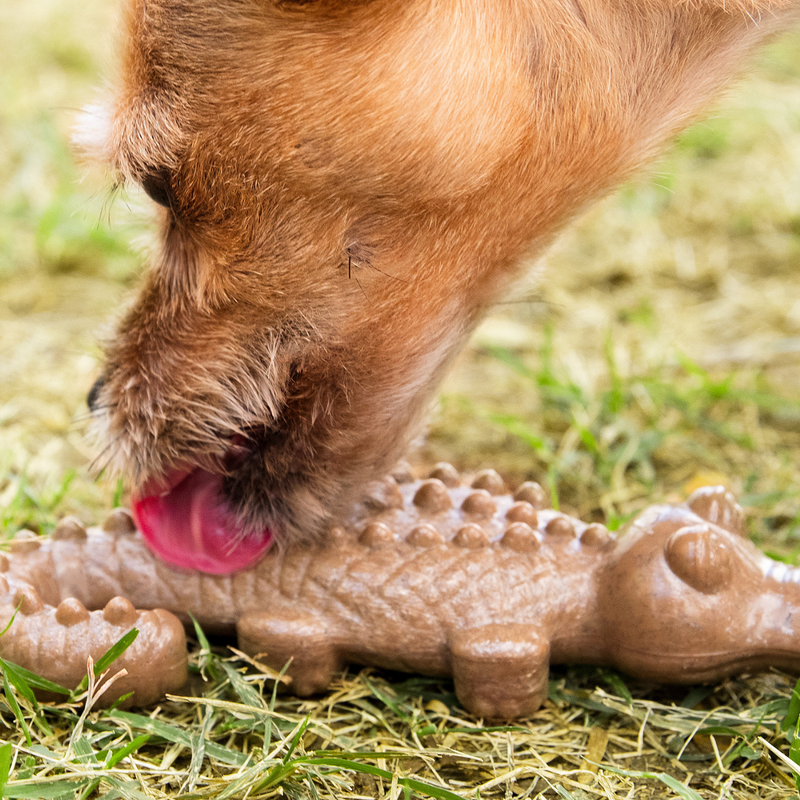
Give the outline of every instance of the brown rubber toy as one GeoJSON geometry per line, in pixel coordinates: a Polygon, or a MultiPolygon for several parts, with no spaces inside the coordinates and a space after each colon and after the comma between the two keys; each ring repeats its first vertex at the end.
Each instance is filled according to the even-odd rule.
{"type": "Polygon", "coordinates": [[[56,681],[73,686],[80,679],[87,654],[97,655],[134,624],[142,632],[124,664],[131,673],[106,701],[134,688],[136,703],[145,704],[182,685],[186,671],[184,632],[173,613],[185,622],[190,611],[208,631],[238,633],[240,647],[279,669],[291,658],[292,689],[301,696],[325,690],[335,672],[349,662],[454,678],[456,693],[465,707],[481,718],[506,719],[532,714],[546,698],[549,663],[585,663],[615,666],[632,675],[669,682],[712,680],[739,671],[769,667],[800,668],[800,573],[765,557],[743,535],[743,513],[729,492],[720,487],[697,490],[684,505],[650,507],[636,518],[619,541],[600,524],[586,524],[545,507],[542,487],[526,482],[510,497],[496,472],[482,472],[466,487],[453,467],[440,465],[428,480],[398,484],[392,477],[374,486],[344,527],[331,530],[323,544],[274,548],[255,568],[225,576],[179,571],[158,560],[146,549],[127,513],[117,509],[101,528],[87,531],[74,519],[62,520],[50,541],[20,534],[0,561],[0,627],[5,624],[24,595],[17,620],[0,640],[0,655],[56,681]]]}

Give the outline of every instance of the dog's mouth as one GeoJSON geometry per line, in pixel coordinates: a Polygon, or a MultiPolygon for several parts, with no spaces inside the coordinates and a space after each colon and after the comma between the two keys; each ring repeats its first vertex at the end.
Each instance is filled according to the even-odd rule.
{"type": "Polygon", "coordinates": [[[133,513],[139,529],[152,551],[163,560],[180,567],[215,574],[225,574],[250,567],[262,557],[272,540],[272,532],[268,527],[254,532],[239,521],[223,493],[223,476],[198,468],[175,470],[164,478],[145,485],[140,493],[133,497],[133,513]]]}

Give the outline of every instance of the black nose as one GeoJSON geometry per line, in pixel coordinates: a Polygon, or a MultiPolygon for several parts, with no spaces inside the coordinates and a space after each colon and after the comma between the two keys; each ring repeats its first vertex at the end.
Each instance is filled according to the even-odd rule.
{"type": "Polygon", "coordinates": [[[91,411],[95,411],[97,406],[99,395],[105,383],[105,377],[101,375],[96,379],[87,396],[87,404],[90,410],[91,411]]]}
{"type": "Polygon", "coordinates": [[[160,169],[147,174],[142,179],[141,184],[146,194],[153,200],[160,205],[168,209],[173,207],[173,199],[170,176],[169,172],[165,169],[160,169]]]}

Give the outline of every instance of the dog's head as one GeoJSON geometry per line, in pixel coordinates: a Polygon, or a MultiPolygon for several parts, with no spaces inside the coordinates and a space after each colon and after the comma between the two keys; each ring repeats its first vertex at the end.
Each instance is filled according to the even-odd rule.
{"type": "Polygon", "coordinates": [[[158,552],[181,564],[226,572],[253,560],[273,536],[314,536],[350,502],[360,486],[389,468],[402,451],[449,359],[480,316],[508,283],[526,250],[542,244],[583,201],[612,184],[693,114],[722,82],[729,65],[770,27],[748,25],[739,3],[735,15],[715,3],[591,3],[502,0],[126,0],[122,75],[111,101],[86,119],[83,136],[123,180],[141,184],[161,210],[161,242],[137,301],[120,326],[89,402],[103,443],[102,461],[133,482],[138,520],[158,552]]]}
{"type": "Polygon", "coordinates": [[[250,562],[272,536],[314,535],[349,501],[359,486],[393,465],[419,420],[444,366],[504,280],[486,266],[508,267],[520,246],[508,228],[515,197],[487,212],[486,192],[503,189],[521,144],[528,43],[511,27],[487,34],[505,52],[520,51],[505,61],[486,49],[487,22],[455,5],[435,11],[430,2],[233,0],[131,0],[126,12],[121,82],[109,105],[89,110],[82,133],[123,181],[138,182],[161,209],[161,240],[137,299],[109,347],[104,372],[90,395],[90,407],[103,444],[101,461],[133,482],[139,520],[158,552],[185,565],[224,571],[250,562]]]}

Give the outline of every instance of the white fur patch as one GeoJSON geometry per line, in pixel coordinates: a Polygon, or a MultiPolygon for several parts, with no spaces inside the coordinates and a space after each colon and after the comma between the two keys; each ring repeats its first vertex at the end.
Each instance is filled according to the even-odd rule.
{"type": "Polygon", "coordinates": [[[111,111],[105,104],[89,104],[83,108],[76,118],[72,131],[72,142],[86,156],[93,159],[104,161],[108,160],[109,141],[111,129],[111,111]]]}

